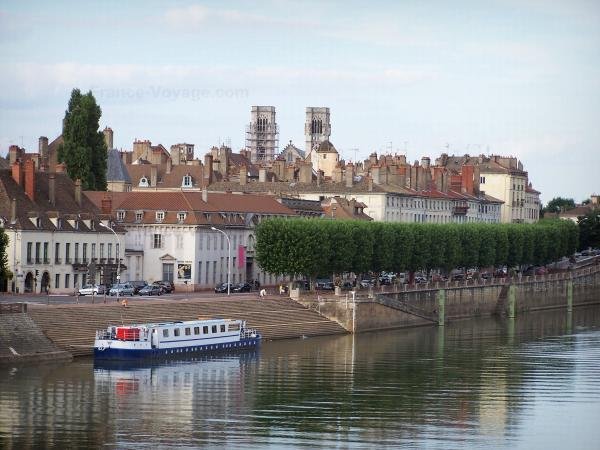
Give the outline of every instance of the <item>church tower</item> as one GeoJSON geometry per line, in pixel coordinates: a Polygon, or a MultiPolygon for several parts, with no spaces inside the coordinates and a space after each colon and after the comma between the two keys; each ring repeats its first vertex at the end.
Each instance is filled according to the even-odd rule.
{"type": "Polygon", "coordinates": [[[275,118],[275,106],[252,106],[251,113],[251,120],[246,129],[246,149],[250,151],[251,163],[260,163],[273,161],[278,151],[278,127],[275,118]]]}
{"type": "Polygon", "coordinates": [[[307,107],[306,110],[305,133],[305,150],[308,160],[312,152],[316,150],[322,142],[329,140],[331,132],[330,117],[330,111],[328,107],[307,107]]]}

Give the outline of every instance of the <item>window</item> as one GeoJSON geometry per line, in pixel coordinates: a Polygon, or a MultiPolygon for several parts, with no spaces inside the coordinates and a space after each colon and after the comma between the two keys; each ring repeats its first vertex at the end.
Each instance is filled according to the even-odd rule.
{"type": "Polygon", "coordinates": [[[157,211],[155,215],[156,217],[156,221],[158,222],[162,222],[164,219],[164,215],[165,215],[164,211],[157,211]]]}
{"type": "Polygon", "coordinates": [[[108,246],[108,258],[111,259],[112,257],[112,243],[109,243],[108,246]]]}
{"type": "Polygon", "coordinates": [[[137,222],[141,222],[143,218],[143,212],[138,211],[138,212],[135,213],[135,221],[137,222]]]}
{"type": "Polygon", "coordinates": [[[56,274],[55,276],[55,280],[54,287],[56,289],[60,288],[59,287],[60,274],[56,274]]]}
{"type": "Polygon", "coordinates": [[[169,281],[173,282],[174,276],[173,278],[174,264],[172,263],[163,263],[163,275],[162,280],[169,281]]]}
{"type": "Polygon", "coordinates": [[[153,248],[162,248],[162,235],[160,234],[154,234],[153,237],[153,248]]]}
{"type": "Polygon", "coordinates": [[[183,177],[182,183],[182,187],[192,187],[192,177],[188,174],[183,177]]]}
{"type": "Polygon", "coordinates": [[[191,335],[191,328],[187,327],[185,329],[185,335],[187,336],[191,335]]]}
{"type": "MultiPolygon", "coordinates": [[[[70,263],[70,243],[66,243],[65,246],[65,261],[66,263],[70,263]]],[[[64,286],[67,287],[69,286],[64,286]]]]}
{"type": "Polygon", "coordinates": [[[223,324],[221,325],[220,326],[220,332],[223,332],[221,333],[225,332],[225,328],[226,328],[224,324],[223,324]]]}
{"type": "Polygon", "coordinates": [[[65,288],[69,288],[70,280],[70,274],[65,274],[65,288]]]}
{"type": "Polygon", "coordinates": [[[79,274],[75,273],[73,279],[73,286],[74,288],[78,288],[79,287],[78,283],[79,279],[79,274]]]}
{"type": "Polygon", "coordinates": [[[175,328],[174,331],[174,336],[176,337],[180,335],[180,330],[179,328],[175,328]]]}
{"type": "Polygon", "coordinates": [[[183,249],[184,245],[184,240],[182,235],[176,235],[176,245],[177,249],[183,249]]]}
{"type": "Polygon", "coordinates": [[[74,254],[75,262],[78,263],[79,261],[79,243],[75,243],[75,256],[74,254]]]}
{"type": "Polygon", "coordinates": [[[142,178],[141,176],[139,183],[139,187],[149,187],[149,183],[147,178],[144,175],[142,178]]]}
{"type": "Polygon", "coordinates": [[[208,328],[208,326],[203,326],[203,334],[207,334],[209,333],[208,328]]]}
{"type": "Polygon", "coordinates": [[[178,222],[183,222],[186,218],[186,213],[184,212],[178,212],[177,217],[178,222]]]}
{"type": "Polygon", "coordinates": [[[41,258],[40,251],[40,243],[38,242],[36,242],[35,247],[35,261],[38,265],[41,261],[40,258],[41,258]]]}
{"type": "Polygon", "coordinates": [[[91,256],[92,260],[95,260],[96,256],[96,244],[94,243],[92,243],[91,248],[91,256]]]}
{"type": "Polygon", "coordinates": [[[213,333],[217,333],[217,325],[213,325],[211,328],[211,332],[213,333]]]}
{"type": "Polygon", "coordinates": [[[32,254],[32,245],[34,245],[30,242],[28,242],[27,245],[27,263],[29,264],[33,263],[32,254]]]}
{"type": "Polygon", "coordinates": [[[167,329],[163,329],[163,337],[167,337],[168,339],[169,335],[169,330],[167,329]]]}
{"type": "Polygon", "coordinates": [[[55,264],[60,264],[60,243],[55,243],[55,264]]]}
{"type": "Polygon", "coordinates": [[[119,221],[123,221],[125,218],[125,211],[117,211],[117,220],[119,221]]]}
{"type": "Polygon", "coordinates": [[[49,264],[48,249],[48,242],[44,242],[43,245],[43,263],[45,264],[49,264]]]}
{"type": "Polygon", "coordinates": [[[105,245],[106,244],[102,243],[100,245],[100,254],[99,256],[101,260],[104,259],[105,255],[104,257],[104,249],[105,245]]]}
{"type": "Polygon", "coordinates": [[[87,263],[87,248],[88,244],[86,243],[84,243],[82,247],[82,252],[83,250],[82,256],[83,262],[86,263],[87,263]]]}

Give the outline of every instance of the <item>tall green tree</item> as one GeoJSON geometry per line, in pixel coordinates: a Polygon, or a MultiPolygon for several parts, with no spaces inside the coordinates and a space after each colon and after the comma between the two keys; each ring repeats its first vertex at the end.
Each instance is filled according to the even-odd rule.
{"type": "Polygon", "coordinates": [[[101,111],[91,91],[85,94],[81,93],[79,89],[73,89],[63,123],[63,142],[58,150],[58,161],[66,164],[68,175],[73,179],[81,179],[83,189],[90,190],[106,190],[107,151],[103,135],[99,128],[99,122],[101,115],[101,111]]]}
{"type": "Polygon", "coordinates": [[[3,228],[0,228],[0,286],[1,288],[6,280],[7,282],[10,277],[11,273],[8,267],[7,252],[8,240],[8,236],[5,232],[3,228]]]}
{"type": "Polygon", "coordinates": [[[586,249],[592,247],[596,248],[600,247],[600,209],[594,209],[584,216],[578,218],[580,249],[586,249]]]}

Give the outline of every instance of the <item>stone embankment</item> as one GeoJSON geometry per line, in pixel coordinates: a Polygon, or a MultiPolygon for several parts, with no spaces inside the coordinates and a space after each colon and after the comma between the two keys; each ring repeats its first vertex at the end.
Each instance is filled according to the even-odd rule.
{"type": "Polygon", "coordinates": [[[353,332],[430,325],[435,324],[442,325],[450,320],[496,315],[511,317],[523,312],[547,309],[563,308],[567,310],[573,307],[600,303],[600,264],[581,268],[576,271],[516,279],[484,280],[467,284],[449,283],[440,283],[435,286],[417,287],[410,289],[405,286],[393,288],[388,286],[363,294],[345,293],[341,296],[328,295],[328,296],[299,297],[298,300],[310,308],[338,323],[346,329],[353,332]]]}
{"type": "Polygon", "coordinates": [[[149,300],[130,302],[128,307],[124,307],[117,303],[92,305],[88,304],[47,306],[43,305],[29,305],[28,313],[35,323],[55,345],[75,356],[79,356],[92,354],[95,331],[112,325],[183,320],[193,320],[199,317],[217,317],[241,319],[246,320],[249,327],[258,329],[264,339],[279,339],[321,335],[347,333],[342,327],[317,313],[290,299],[284,297],[257,299],[245,297],[223,299],[149,300]]]}
{"type": "Polygon", "coordinates": [[[10,364],[21,361],[25,362],[32,361],[50,360],[54,361],[61,360],[69,360],[73,357],[69,353],[59,348],[52,342],[48,339],[27,313],[27,304],[18,304],[16,305],[0,305],[0,365],[5,364],[10,364]]]}

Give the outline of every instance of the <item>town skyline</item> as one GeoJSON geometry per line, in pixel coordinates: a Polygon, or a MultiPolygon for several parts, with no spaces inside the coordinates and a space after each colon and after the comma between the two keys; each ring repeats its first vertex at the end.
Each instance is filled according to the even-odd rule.
{"type": "Polygon", "coordinates": [[[461,155],[498,154],[517,157],[527,166],[533,186],[541,191],[544,203],[559,195],[582,201],[598,190],[596,180],[587,174],[600,164],[600,131],[594,126],[599,110],[598,68],[593,56],[599,51],[598,6],[586,1],[557,3],[497,1],[486,6],[461,1],[456,11],[441,3],[395,5],[381,2],[371,9],[354,3],[340,11],[340,5],[272,0],[253,8],[238,1],[223,7],[203,2],[183,2],[171,7],[157,3],[125,5],[113,8],[69,3],[4,5],[0,11],[3,93],[0,98],[0,154],[5,155],[12,143],[35,152],[38,136],[57,137],[71,89],[92,90],[103,111],[101,125],[115,129],[115,147],[129,150],[136,137],[168,146],[180,142],[193,143],[199,158],[214,145],[229,143],[235,152],[244,147],[244,132],[253,105],[275,105],[280,132],[279,152],[289,140],[302,149],[305,106],[323,106],[331,108],[331,140],[345,160],[366,159],[371,152],[406,154],[409,161],[445,153],[461,155]]]}

